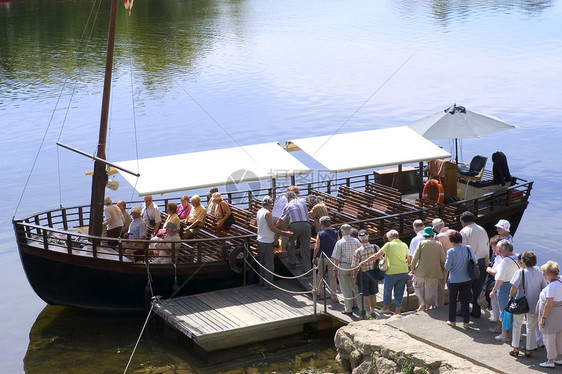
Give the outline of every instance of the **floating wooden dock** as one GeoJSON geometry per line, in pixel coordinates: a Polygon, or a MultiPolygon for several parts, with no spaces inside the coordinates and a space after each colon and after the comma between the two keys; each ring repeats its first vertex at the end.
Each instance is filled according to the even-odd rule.
{"type": "Polygon", "coordinates": [[[194,295],[165,300],[154,300],[152,309],[169,324],[187,336],[206,351],[213,351],[299,333],[303,332],[303,325],[326,317],[314,313],[314,306],[311,297],[305,294],[292,294],[279,289],[267,290],[257,285],[247,286],[194,295]]]}

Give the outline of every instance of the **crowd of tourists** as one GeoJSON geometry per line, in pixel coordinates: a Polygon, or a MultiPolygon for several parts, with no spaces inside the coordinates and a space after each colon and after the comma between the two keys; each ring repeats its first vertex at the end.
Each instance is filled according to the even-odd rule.
{"type": "MultiPolygon", "coordinates": [[[[260,267],[260,284],[269,290],[273,287],[275,246],[287,252],[289,269],[297,266],[297,248],[300,255],[303,272],[309,272],[314,264],[318,275],[314,290],[320,295],[324,287],[334,303],[339,303],[337,292],[339,286],[343,298],[344,314],[351,315],[361,300],[363,304],[362,318],[376,317],[377,313],[400,314],[406,285],[410,282],[419,302],[417,312],[444,306],[445,292],[448,291],[448,326],[457,327],[457,317],[462,318],[462,328],[470,329],[470,318],[480,318],[486,309],[490,309],[495,325],[490,330],[498,341],[511,343],[511,356],[529,356],[540,346],[546,346],[547,360],[539,365],[551,368],[562,364],[562,280],[559,275],[559,265],[552,260],[538,268],[536,255],[531,251],[515,252],[509,222],[503,218],[496,223],[497,234],[490,239],[485,229],[476,223],[473,213],[466,211],[458,217],[463,228],[459,231],[449,229],[441,218],[434,219],[431,226],[425,226],[422,220],[413,221],[414,237],[408,245],[400,240],[397,230],[385,232],[386,243],[381,248],[370,242],[368,230],[356,230],[346,223],[334,230],[325,204],[315,196],[300,199],[298,186],[290,186],[287,191],[274,199],[266,195],[256,216],[257,238],[260,267]],[[383,307],[377,310],[377,297],[380,281],[383,281],[383,307]],[[522,326],[526,327],[525,343],[520,347],[522,326]],[[310,249],[310,236],[316,236],[315,247],[310,249]]],[[[207,214],[216,216],[215,232],[219,233],[233,224],[232,211],[216,189],[209,190],[207,209],[203,207],[199,196],[183,196],[179,206],[174,203],[167,203],[167,218],[163,224],[159,209],[150,196],[145,196],[143,205],[132,207],[129,214],[123,201],[114,206],[111,199],[106,196],[105,221],[108,245],[116,245],[110,238],[151,239],[151,255],[159,256],[157,260],[162,263],[171,262],[171,242],[195,236],[204,225],[207,214]]]]}

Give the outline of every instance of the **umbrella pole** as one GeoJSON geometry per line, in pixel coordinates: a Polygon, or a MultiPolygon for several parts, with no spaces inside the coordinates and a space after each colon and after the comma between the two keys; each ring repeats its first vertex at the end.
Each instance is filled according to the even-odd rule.
{"type": "Polygon", "coordinates": [[[455,154],[456,164],[458,168],[458,140],[459,139],[455,138],[455,154]]]}

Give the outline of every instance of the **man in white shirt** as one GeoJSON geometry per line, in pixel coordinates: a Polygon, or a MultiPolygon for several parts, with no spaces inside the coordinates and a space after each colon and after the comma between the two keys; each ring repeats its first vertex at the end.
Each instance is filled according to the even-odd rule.
{"type": "Polygon", "coordinates": [[[477,301],[482,289],[483,283],[486,276],[486,268],[489,263],[489,254],[490,250],[489,245],[489,238],[487,233],[484,228],[478,225],[474,221],[474,216],[472,212],[466,211],[460,214],[460,220],[463,228],[460,232],[463,238],[463,242],[462,244],[470,246],[478,259],[478,265],[480,272],[480,278],[472,282],[472,310],[470,314],[475,318],[479,318],[481,315],[481,308],[477,301]]]}
{"type": "Polygon", "coordinates": [[[161,217],[160,212],[158,206],[154,203],[151,195],[144,196],[144,203],[141,207],[141,216],[147,226],[147,230],[149,234],[156,235],[160,227],[161,223],[161,217]]]}
{"type": "Polygon", "coordinates": [[[425,227],[424,222],[420,219],[416,219],[413,223],[413,228],[416,234],[412,239],[409,246],[409,249],[407,257],[408,265],[412,264],[411,263],[412,258],[419,243],[424,240],[423,231],[425,227]]]}

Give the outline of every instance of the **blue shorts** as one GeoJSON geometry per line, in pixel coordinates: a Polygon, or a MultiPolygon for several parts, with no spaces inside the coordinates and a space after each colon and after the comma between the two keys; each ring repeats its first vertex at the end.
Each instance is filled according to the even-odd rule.
{"type": "Polygon", "coordinates": [[[378,282],[374,274],[374,269],[366,272],[360,272],[358,278],[358,287],[359,293],[361,293],[365,296],[375,295],[379,292],[378,287],[378,282]]]}

